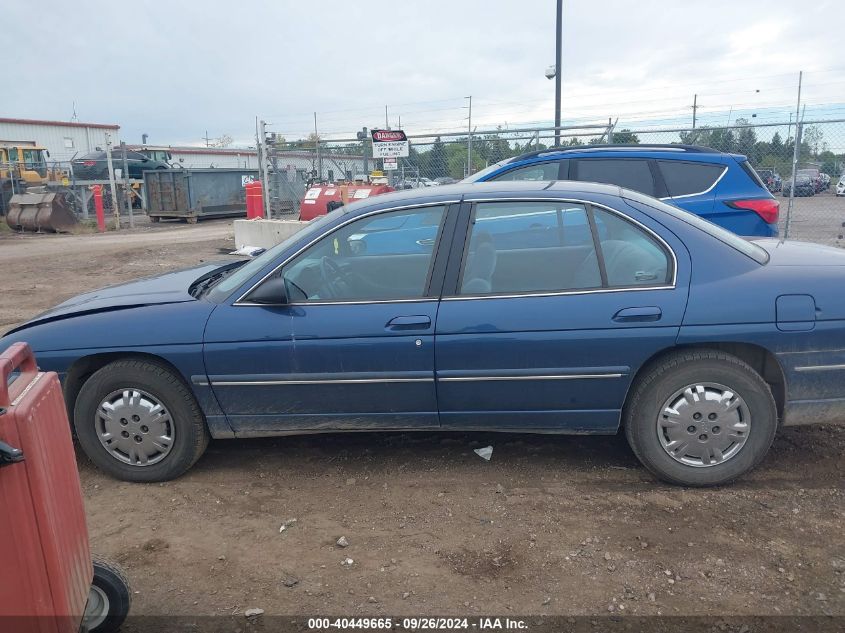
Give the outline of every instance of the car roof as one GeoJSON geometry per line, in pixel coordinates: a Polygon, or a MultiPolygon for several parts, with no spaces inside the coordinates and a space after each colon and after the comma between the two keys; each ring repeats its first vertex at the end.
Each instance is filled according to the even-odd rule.
{"type": "Polygon", "coordinates": [[[486,198],[567,197],[586,197],[606,195],[621,197],[623,189],[616,185],[574,181],[494,181],[475,183],[459,183],[427,188],[420,188],[396,191],[353,203],[344,207],[346,213],[356,215],[384,208],[390,207],[457,202],[463,199],[478,200],[486,198]]]}

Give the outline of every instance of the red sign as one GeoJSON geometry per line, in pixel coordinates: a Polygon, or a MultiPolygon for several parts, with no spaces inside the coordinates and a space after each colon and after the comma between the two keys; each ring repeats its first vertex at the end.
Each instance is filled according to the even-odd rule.
{"type": "Polygon", "coordinates": [[[398,130],[372,130],[372,137],[374,142],[384,142],[407,141],[407,137],[404,131],[398,130]]]}

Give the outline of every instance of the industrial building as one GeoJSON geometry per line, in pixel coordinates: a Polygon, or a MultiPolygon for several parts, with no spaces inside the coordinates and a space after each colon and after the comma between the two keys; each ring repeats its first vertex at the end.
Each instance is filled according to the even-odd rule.
{"type": "Polygon", "coordinates": [[[71,160],[75,155],[82,155],[94,151],[98,147],[105,147],[107,132],[111,135],[113,143],[118,143],[120,126],[115,124],[72,122],[10,118],[0,118],[0,144],[25,142],[46,148],[49,152],[49,160],[62,162],[71,160]]]}

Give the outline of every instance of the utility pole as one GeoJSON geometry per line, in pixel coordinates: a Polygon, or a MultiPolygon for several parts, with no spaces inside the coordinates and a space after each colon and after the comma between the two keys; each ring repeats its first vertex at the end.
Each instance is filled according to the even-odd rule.
{"type": "Polygon", "coordinates": [[[203,137],[206,143],[206,148],[210,147],[210,139],[208,135],[208,131],[206,129],[205,134],[205,136],[203,137]]]}
{"type": "Polygon", "coordinates": [[[264,120],[259,121],[259,154],[261,158],[260,169],[262,185],[262,189],[264,208],[264,215],[266,219],[270,219],[270,211],[269,188],[268,178],[269,178],[267,163],[268,163],[268,157],[266,139],[266,124],[264,120]]]}
{"type": "Polygon", "coordinates": [[[692,106],[693,115],[692,122],[692,129],[694,130],[696,127],[696,119],[698,106],[697,105],[697,94],[695,94],[694,97],[694,102],[692,106]]]}
{"type": "Polygon", "coordinates": [[[390,129],[388,117],[388,105],[385,105],[385,129],[390,129]]]}
{"type": "Polygon", "coordinates": [[[472,113],[472,95],[465,98],[468,99],[468,134],[467,157],[467,169],[466,176],[473,174],[472,167],[472,119],[471,121],[472,113]]]}
{"type": "Polygon", "coordinates": [[[562,80],[562,26],[563,0],[557,0],[556,23],[556,51],[555,84],[555,146],[559,146],[561,137],[560,129],[561,123],[561,102],[562,80]]]}
{"type": "Polygon", "coordinates": [[[315,143],[315,147],[317,167],[317,181],[321,183],[323,174],[322,163],[322,159],[320,151],[318,131],[317,120],[317,114],[318,113],[314,112],[314,125],[315,143]]]}
{"type": "Polygon", "coordinates": [[[120,230],[120,203],[118,198],[112,156],[112,142],[110,133],[105,133],[106,147],[106,153],[111,195],[115,226],[115,230],[120,230]]]}
{"type": "Polygon", "coordinates": [[[795,135],[792,168],[790,192],[784,234],[784,239],[788,239],[791,226],[791,218],[794,200],[796,184],[797,166],[803,125],[799,119],[799,115],[801,108],[801,95],[803,71],[799,72],[798,93],[796,109],[796,131],[795,135]]]}

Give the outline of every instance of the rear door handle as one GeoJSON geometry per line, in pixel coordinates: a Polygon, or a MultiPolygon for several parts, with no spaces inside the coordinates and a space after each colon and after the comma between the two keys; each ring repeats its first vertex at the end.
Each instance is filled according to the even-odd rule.
{"type": "Polygon", "coordinates": [[[613,320],[617,322],[643,322],[656,321],[660,319],[662,315],[661,308],[654,306],[648,306],[644,307],[632,307],[621,309],[613,316],[613,320]]]}
{"type": "Polygon", "coordinates": [[[425,330],[431,328],[431,320],[429,316],[423,315],[410,315],[408,316],[397,316],[390,320],[386,325],[386,329],[391,330],[425,330]]]}

